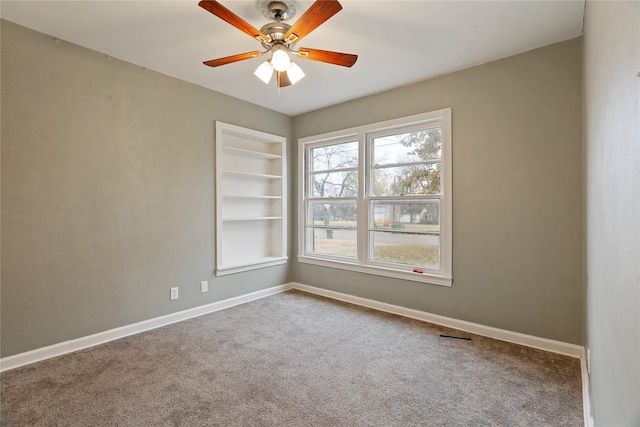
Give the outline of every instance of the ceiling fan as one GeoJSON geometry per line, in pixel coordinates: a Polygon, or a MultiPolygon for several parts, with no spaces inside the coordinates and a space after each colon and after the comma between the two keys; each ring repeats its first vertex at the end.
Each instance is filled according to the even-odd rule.
{"type": "Polygon", "coordinates": [[[271,53],[271,57],[259,66],[254,74],[268,85],[275,70],[278,87],[284,87],[294,84],[306,75],[301,68],[290,60],[289,53],[301,58],[348,67],[353,66],[357,60],[357,55],[302,47],[295,49],[295,44],[343,8],[337,0],[316,0],[302,16],[292,26],[282,21],[290,19],[295,15],[296,11],[293,1],[289,0],[260,0],[258,6],[264,16],[275,21],[266,24],[258,30],[215,0],[201,0],[199,6],[259,41],[266,50],[248,52],[211,60],[203,62],[206,66],[216,67],[244,60],[271,53]]]}

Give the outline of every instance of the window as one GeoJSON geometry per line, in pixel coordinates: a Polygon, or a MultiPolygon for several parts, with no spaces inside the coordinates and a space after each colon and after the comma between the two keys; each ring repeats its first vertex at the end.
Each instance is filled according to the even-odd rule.
{"type": "Polygon", "coordinates": [[[451,270],[452,247],[451,241],[451,109],[445,109],[429,113],[301,139],[299,165],[304,179],[300,184],[299,247],[299,261],[304,262],[448,286],[452,283],[451,270]]]}

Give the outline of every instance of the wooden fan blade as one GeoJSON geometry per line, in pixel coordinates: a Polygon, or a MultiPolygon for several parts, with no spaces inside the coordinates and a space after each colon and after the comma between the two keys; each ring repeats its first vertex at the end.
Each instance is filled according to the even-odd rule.
{"type": "Polygon", "coordinates": [[[286,72],[287,71],[280,72],[276,71],[276,75],[277,79],[278,87],[283,87],[290,86],[291,82],[286,72]]]}
{"type": "Polygon", "coordinates": [[[303,38],[324,22],[330,18],[343,8],[337,0],[316,0],[311,6],[285,34],[284,39],[292,42],[296,42],[303,38]]]}
{"type": "Polygon", "coordinates": [[[215,67],[231,63],[253,58],[262,54],[260,51],[253,51],[249,52],[230,56],[211,60],[203,62],[206,66],[215,67]]]}
{"type": "Polygon", "coordinates": [[[267,41],[267,36],[225,7],[217,1],[213,0],[203,0],[199,2],[199,6],[247,34],[260,41],[267,41]]]}
{"type": "Polygon", "coordinates": [[[329,51],[306,48],[299,48],[297,55],[301,58],[333,64],[348,67],[353,66],[358,59],[358,55],[329,51]]]}

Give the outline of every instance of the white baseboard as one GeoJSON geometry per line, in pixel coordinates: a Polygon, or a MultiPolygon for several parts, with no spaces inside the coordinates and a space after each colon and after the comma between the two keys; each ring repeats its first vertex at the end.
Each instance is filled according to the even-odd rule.
{"type": "Polygon", "coordinates": [[[543,350],[578,358],[582,357],[584,351],[582,346],[533,336],[456,319],[378,301],[297,283],[290,283],[291,288],[310,293],[378,310],[459,330],[543,350]]]}
{"type": "Polygon", "coordinates": [[[135,334],[245,303],[289,290],[294,289],[394,314],[497,339],[582,359],[584,363],[584,348],[581,346],[519,333],[455,319],[426,312],[342,293],[299,283],[289,283],[178,312],[113,329],[95,334],[41,348],[0,359],[0,372],[53,357],[90,347],[135,334]]]}
{"type": "Polygon", "coordinates": [[[430,313],[325,289],[292,282],[232,298],[113,329],[88,336],[52,345],[0,359],[0,372],[6,371],[26,365],[108,342],[114,340],[239,305],[293,289],[361,306],[476,334],[581,359],[584,418],[586,427],[593,427],[589,394],[589,380],[584,347],[573,344],[542,338],[455,319],[430,313]]]}
{"type": "Polygon", "coordinates": [[[55,357],[104,343],[185,320],[221,310],[283,292],[291,288],[291,285],[285,284],[258,291],[170,314],[109,330],[84,337],[59,343],[22,353],[6,357],[0,359],[0,372],[7,371],[22,366],[55,357]]]}
{"type": "Polygon", "coordinates": [[[587,369],[584,347],[559,341],[542,338],[451,318],[382,302],[298,283],[289,283],[290,288],[369,308],[451,328],[471,333],[564,355],[580,359],[581,363],[583,406],[583,412],[585,427],[594,427],[590,402],[589,375],[587,369]]]}
{"type": "Polygon", "coordinates": [[[581,364],[582,384],[583,406],[583,413],[584,417],[585,427],[594,427],[594,422],[591,408],[590,397],[590,388],[589,381],[590,383],[587,361],[586,352],[583,347],[583,351],[581,355],[581,364]]]}

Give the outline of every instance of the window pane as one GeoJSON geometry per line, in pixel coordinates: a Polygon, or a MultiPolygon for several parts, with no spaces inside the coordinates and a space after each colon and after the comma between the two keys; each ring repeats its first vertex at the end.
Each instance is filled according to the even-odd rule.
{"type": "Polygon", "coordinates": [[[357,258],[357,231],[354,229],[330,229],[309,227],[307,230],[307,240],[308,244],[307,251],[316,253],[353,258],[357,258]]]}
{"type": "Polygon", "coordinates": [[[311,175],[311,187],[312,197],[356,197],[358,193],[358,180],[357,171],[351,171],[347,172],[333,172],[319,173],[311,175]]]}
{"type": "Polygon", "coordinates": [[[441,163],[423,164],[394,167],[374,168],[371,173],[373,195],[380,196],[439,194],[441,193],[441,163]]]}
{"type": "Polygon", "coordinates": [[[349,268],[373,274],[447,286],[451,284],[452,247],[451,240],[451,159],[447,156],[451,151],[451,109],[445,108],[441,110],[391,121],[367,124],[359,128],[302,138],[298,159],[303,168],[299,181],[304,212],[298,219],[302,234],[298,248],[300,262],[320,265],[334,265],[339,268],[349,268]]]}
{"type": "Polygon", "coordinates": [[[373,250],[372,260],[396,263],[408,265],[435,268],[439,268],[439,236],[419,234],[384,232],[370,232],[373,250]]]}
{"type": "Polygon", "coordinates": [[[369,228],[381,229],[439,233],[440,229],[440,204],[439,200],[422,200],[418,201],[372,201],[370,211],[373,222],[369,228]]]}
{"type": "Polygon", "coordinates": [[[442,132],[440,127],[388,136],[375,138],[373,140],[373,165],[395,164],[400,163],[416,162],[428,160],[436,160],[441,158],[442,150],[442,132]]]}
{"type": "Polygon", "coordinates": [[[358,142],[347,142],[349,143],[336,144],[310,149],[310,171],[324,171],[337,169],[357,167],[358,163],[358,142]]]}
{"type": "Polygon", "coordinates": [[[357,205],[355,201],[347,202],[310,202],[309,217],[307,220],[307,225],[338,227],[357,227],[357,205]]]}

